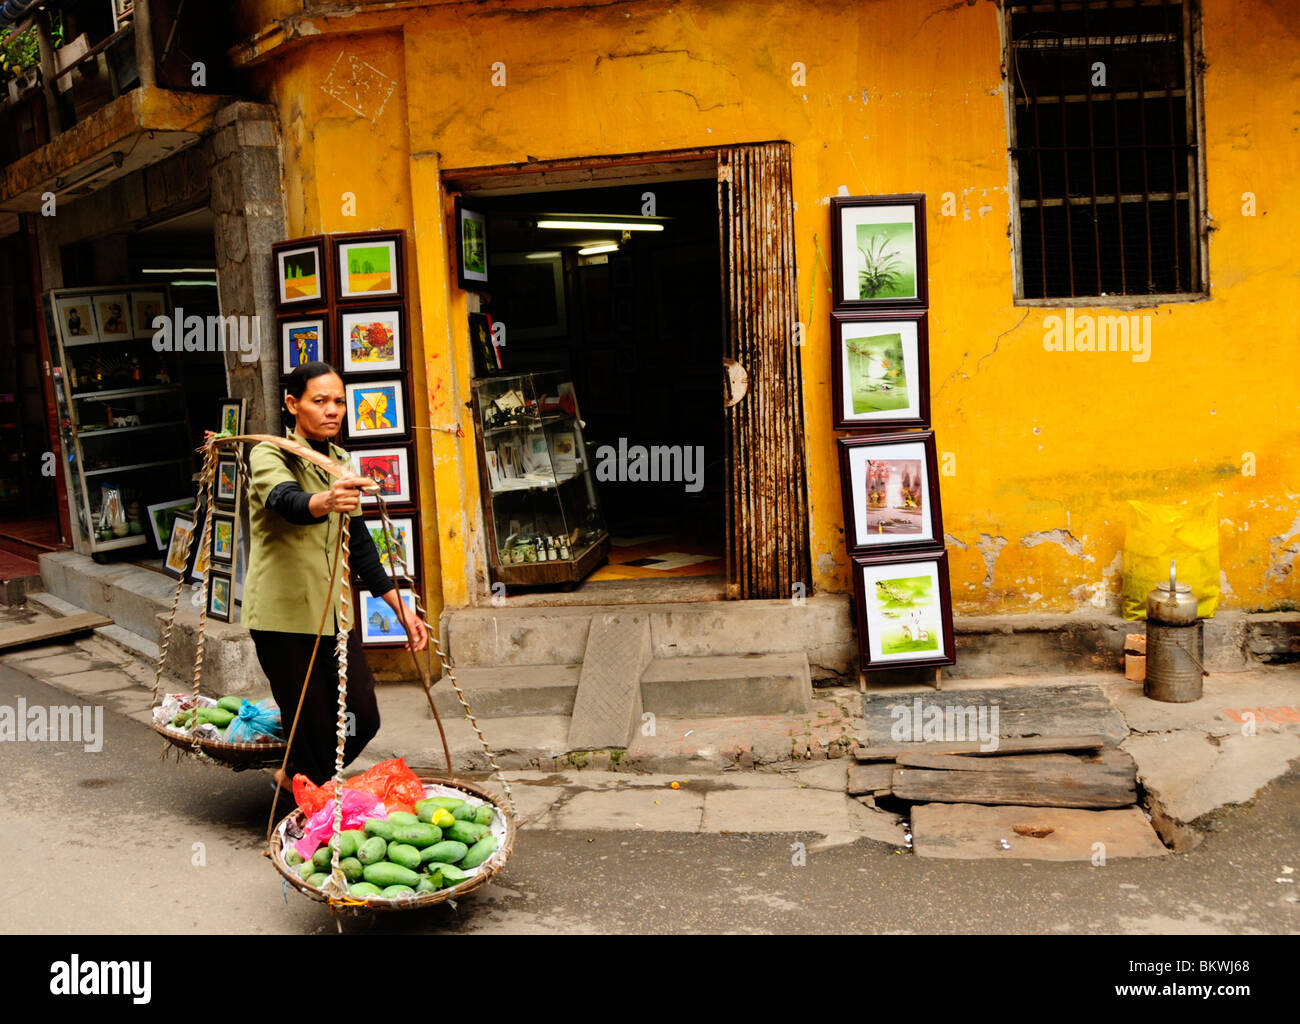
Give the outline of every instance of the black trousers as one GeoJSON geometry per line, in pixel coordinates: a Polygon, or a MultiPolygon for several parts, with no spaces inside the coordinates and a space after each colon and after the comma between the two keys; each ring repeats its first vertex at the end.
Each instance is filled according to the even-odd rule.
{"type": "MultiPolygon", "coordinates": [[[[290,778],[299,772],[321,786],[333,778],[337,738],[338,674],[334,636],[322,636],[289,754],[288,771],[290,778]]],[[[250,629],[260,664],[270,682],[273,696],[281,711],[286,740],[293,722],[316,637],[312,635],[250,629]]],[[[380,726],[374,678],[366,661],[357,629],[349,632],[348,651],[348,677],[346,707],[353,717],[349,722],[352,731],[345,741],[344,765],[351,764],[376,734],[380,726]]]]}

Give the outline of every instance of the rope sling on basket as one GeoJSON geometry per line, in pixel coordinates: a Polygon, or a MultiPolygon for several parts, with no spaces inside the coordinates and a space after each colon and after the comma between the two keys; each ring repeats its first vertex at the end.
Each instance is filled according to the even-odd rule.
{"type": "MultiPolygon", "coordinates": [[[[276,828],[274,801],[268,823],[268,854],[279,873],[299,891],[336,909],[412,909],[448,900],[484,885],[504,864],[514,847],[516,811],[511,790],[472,712],[439,640],[430,630],[428,650],[436,652],[504,794],[504,803],[486,790],[456,778],[445,731],[433,697],[430,654],[422,663],[411,645],[407,645],[439,731],[447,767],[446,778],[421,778],[427,796],[431,788],[444,796],[448,790],[467,795],[473,803],[494,806],[494,830],[500,832],[495,852],[460,883],[406,898],[371,901],[351,897],[341,868],[337,838],[342,830],[343,804],[343,761],[347,730],[348,629],[343,624],[350,622],[351,580],[347,538],[349,515],[339,512],[340,520],[328,591],[332,593],[342,563],[343,573],[335,647],[339,683],[334,782],[335,810],[330,840],[331,857],[329,879],[321,889],[310,886],[285,862],[284,849],[290,832],[300,831],[304,813],[295,809],[276,828]]],[[[197,719],[192,739],[155,727],[173,746],[210,763],[222,764],[235,769],[272,766],[279,757],[282,776],[286,769],[306,691],[329,609],[327,602],[317,631],[315,644],[286,742],[278,744],[241,744],[215,741],[197,736],[197,719]]],[[[257,434],[213,437],[206,443],[199,490],[208,497],[203,536],[209,535],[212,513],[211,493],[218,446],[235,447],[241,480],[247,485],[249,476],[240,446],[245,442],[268,442],[310,462],[339,479],[350,473],[347,467],[289,438],[257,434]]],[[[426,617],[419,589],[410,575],[377,484],[363,488],[375,496],[384,533],[390,576],[398,590],[398,618],[409,639],[407,605],[401,600],[399,579],[410,585],[416,618],[426,617]]],[[[184,579],[180,579],[164,629],[154,688],[155,704],[184,579]]],[[[192,695],[198,701],[207,601],[200,611],[192,695]]],[[[185,559],[197,529],[183,540],[185,559]]]]}

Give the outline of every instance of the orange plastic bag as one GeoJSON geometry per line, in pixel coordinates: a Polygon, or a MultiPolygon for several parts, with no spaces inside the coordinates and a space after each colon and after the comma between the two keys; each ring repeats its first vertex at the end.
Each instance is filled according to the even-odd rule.
{"type": "MultiPolygon", "coordinates": [[[[379,763],[360,775],[344,780],[342,788],[359,790],[378,797],[390,813],[396,810],[413,812],[415,802],[425,798],[424,786],[400,757],[379,763]]],[[[310,818],[334,797],[334,781],[319,788],[303,774],[296,774],[293,781],[294,796],[298,805],[310,818]]]]}

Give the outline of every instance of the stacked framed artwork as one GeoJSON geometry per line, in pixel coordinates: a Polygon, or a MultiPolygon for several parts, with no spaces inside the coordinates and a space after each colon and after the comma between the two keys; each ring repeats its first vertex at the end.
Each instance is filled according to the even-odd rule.
{"type": "MultiPolygon", "coordinates": [[[[410,352],[407,337],[404,235],[402,231],[373,231],[352,234],[320,235],[279,243],[272,247],[277,292],[282,391],[295,367],[311,361],[329,361],[342,375],[346,405],[345,426],[336,443],[347,450],[359,475],[377,480],[396,536],[392,545],[386,540],[375,497],[362,494],[362,514],[351,526],[366,529],[374,539],[385,571],[393,567],[419,587],[421,560],[415,454],[412,446],[410,352]]],[[[376,647],[402,645],[407,638],[391,606],[362,588],[354,588],[354,602],[363,644],[376,647]]],[[[400,596],[414,614],[414,590],[402,585],[400,596]]]]}
{"type": "Polygon", "coordinates": [[[941,668],[955,663],[950,588],[942,522],[936,443],[930,424],[927,261],[924,194],[831,198],[833,301],[831,316],[834,429],[845,432],[838,440],[846,547],[852,564],[861,672],[916,668],[941,668]]]}

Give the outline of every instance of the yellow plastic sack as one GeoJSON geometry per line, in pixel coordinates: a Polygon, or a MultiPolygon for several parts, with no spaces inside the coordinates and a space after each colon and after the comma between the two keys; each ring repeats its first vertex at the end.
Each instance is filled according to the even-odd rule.
{"type": "Polygon", "coordinates": [[[1131,500],[1124,549],[1122,609],[1123,617],[1129,620],[1146,619],[1146,596],[1159,583],[1168,583],[1171,559],[1176,561],[1178,582],[1189,584],[1198,602],[1197,615],[1202,618],[1214,615],[1220,591],[1217,496],[1200,503],[1170,506],[1131,500]]]}

